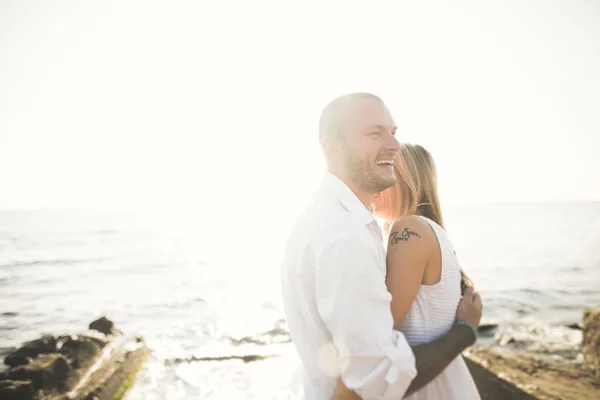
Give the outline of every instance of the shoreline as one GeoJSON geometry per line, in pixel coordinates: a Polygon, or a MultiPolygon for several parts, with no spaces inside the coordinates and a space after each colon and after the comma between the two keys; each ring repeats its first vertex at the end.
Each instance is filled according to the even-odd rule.
{"type": "Polygon", "coordinates": [[[119,400],[134,382],[135,376],[151,352],[141,337],[126,335],[114,327],[114,323],[104,317],[91,322],[87,330],[75,335],[46,334],[26,342],[6,355],[4,362],[8,368],[0,372],[0,398],[7,400],[119,400]]]}
{"type": "Polygon", "coordinates": [[[582,323],[568,326],[544,327],[529,326],[524,329],[509,329],[501,330],[493,336],[495,344],[475,344],[464,351],[463,355],[479,389],[482,399],[492,400],[508,398],[520,400],[533,399],[565,400],[596,399],[600,398],[600,309],[586,309],[583,314],[582,323]]]}
{"type": "MultiPolygon", "coordinates": [[[[564,325],[536,323],[482,323],[479,328],[480,337],[477,343],[464,351],[463,355],[482,395],[482,399],[491,400],[510,398],[519,399],[600,399],[600,355],[594,350],[600,346],[600,310],[587,310],[585,314],[594,317],[587,322],[564,325]],[[598,366],[594,367],[594,359],[586,358],[586,337],[590,354],[598,359],[598,366]]],[[[262,362],[274,357],[285,361],[285,353],[289,350],[294,351],[289,334],[284,327],[244,337],[238,338],[228,337],[231,347],[217,357],[191,357],[167,359],[163,360],[165,366],[182,363],[227,362],[238,360],[246,364],[260,363],[249,368],[261,368],[262,362]],[[280,345],[284,345],[275,354],[271,351],[280,345]]],[[[134,385],[134,375],[130,375],[124,383],[123,389],[134,385]]],[[[2,371],[0,366],[0,376],[5,375],[9,370],[2,371]]],[[[12,352],[20,349],[13,347],[12,352]]]]}

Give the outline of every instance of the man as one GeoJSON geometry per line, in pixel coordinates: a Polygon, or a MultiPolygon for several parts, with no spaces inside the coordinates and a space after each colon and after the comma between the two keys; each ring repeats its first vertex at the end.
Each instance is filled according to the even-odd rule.
{"type": "Polygon", "coordinates": [[[469,289],[458,307],[457,320],[464,321],[436,341],[411,348],[402,334],[393,330],[393,320],[390,308],[391,296],[385,286],[386,260],[380,229],[369,210],[370,205],[377,194],[395,184],[393,161],[399,150],[399,144],[395,137],[396,127],[390,112],[379,98],[370,94],[358,93],[343,96],[332,101],[322,112],[318,134],[327,160],[327,173],[320,188],[291,231],[286,248],[282,268],[282,283],[284,306],[291,336],[302,361],[304,398],[312,400],[331,399],[339,376],[355,397],[366,399],[399,399],[427,384],[467,347],[475,341],[482,308],[480,296],[469,289]]]}

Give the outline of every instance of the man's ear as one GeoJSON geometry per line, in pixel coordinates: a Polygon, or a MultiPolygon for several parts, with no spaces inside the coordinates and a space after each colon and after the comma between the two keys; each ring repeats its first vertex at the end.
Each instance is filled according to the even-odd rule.
{"type": "Polygon", "coordinates": [[[324,137],[321,143],[321,145],[324,153],[327,159],[330,160],[334,157],[337,152],[339,152],[339,144],[337,140],[333,138],[329,137],[324,137]]]}

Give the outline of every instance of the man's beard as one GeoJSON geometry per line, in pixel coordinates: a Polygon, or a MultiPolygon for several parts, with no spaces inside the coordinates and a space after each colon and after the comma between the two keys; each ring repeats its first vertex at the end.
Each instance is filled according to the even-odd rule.
{"type": "Polygon", "coordinates": [[[387,181],[378,176],[375,170],[377,168],[376,164],[371,165],[365,160],[358,157],[351,149],[344,145],[345,160],[344,161],[345,166],[350,173],[350,179],[362,189],[371,193],[378,193],[394,185],[396,181],[387,181]]]}

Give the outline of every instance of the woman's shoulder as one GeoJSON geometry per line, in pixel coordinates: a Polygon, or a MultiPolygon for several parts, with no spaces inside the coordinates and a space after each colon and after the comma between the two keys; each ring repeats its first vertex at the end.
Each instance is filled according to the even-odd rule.
{"type": "Polygon", "coordinates": [[[405,215],[407,216],[402,216],[398,218],[393,222],[392,227],[393,229],[394,227],[399,228],[405,226],[412,226],[421,228],[421,229],[429,227],[429,223],[427,218],[416,215],[405,215]]]}
{"type": "Polygon", "coordinates": [[[390,238],[389,240],[390,244],[396,244],[402,242],[407,242],[414,238],[417,239],[424,244],[431,244],[433,239],[435,239],[435,234],[432,229],[432,228],[427,220],[418,216],[412,215],[407,215],[399,218],[394,221],[390,229],[390,238]]]}

